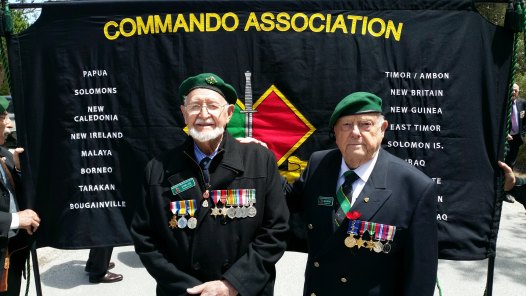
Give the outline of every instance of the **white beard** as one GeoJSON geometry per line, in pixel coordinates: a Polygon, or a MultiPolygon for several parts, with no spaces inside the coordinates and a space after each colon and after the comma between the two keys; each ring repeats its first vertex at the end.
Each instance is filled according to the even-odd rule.
{"type": "Polygon", "coordinates": [[[221,136],[224,132],[224,127],[215,127],[212,131],[206,132],[199,132],[193,127],[189,129],[189,134],[195,141],[202,142],[207,142],[215,139],[221,136]]]}

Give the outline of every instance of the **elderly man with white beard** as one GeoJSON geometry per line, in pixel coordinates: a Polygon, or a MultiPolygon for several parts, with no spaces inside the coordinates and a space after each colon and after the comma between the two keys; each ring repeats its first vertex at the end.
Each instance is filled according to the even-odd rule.
{"type": "Polygon", "coordinates": [[[136,212],[131,229],[136,251],[147,270],[157,282],[156,295],[273,295],[275,276],[275,264],[284,253],[289,217],[274,156],[272,152],[255,143],[241,144],[224,130],[232,117],[237,96],[235,89],[213,73],[204,73],[185,79],[178,89],[181,111],[188,126],[189,136],[185,142],[150,161],[147,166],[142,198],[136,212]]]}

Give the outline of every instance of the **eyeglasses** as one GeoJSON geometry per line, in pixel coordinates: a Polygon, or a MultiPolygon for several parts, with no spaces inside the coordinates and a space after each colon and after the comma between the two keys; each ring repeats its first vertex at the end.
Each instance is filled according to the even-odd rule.
{"type": "Polygon", "coordinates": [[[340,125],[340,129],[343,131],[350,131],[354,130],[354,126],[357,125],[358,129],[363,132],[364,131],[370,131],[375,125],[373,121],[359,121],[355,123],[349,122],[341,123],[340,125]]]}
{"type": "Polygon", "coordinates": [[[230,105],[228,104],[223,105],[212,103],[210,104],[193,104],[185,106],[185,107],[187,111],[190,115],[194,115],[198,114],[203,110],[201,109],[205,108],[209,114],[216,116],[220,115],[223,110],[224,107],[230,105]]]}

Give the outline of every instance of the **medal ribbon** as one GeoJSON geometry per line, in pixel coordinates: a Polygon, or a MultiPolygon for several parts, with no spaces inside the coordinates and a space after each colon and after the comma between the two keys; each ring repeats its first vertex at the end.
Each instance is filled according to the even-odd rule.
{"type": "Polygon", "coordinates": [[[372,239],[373,235],[374,237],[376,227],[376,223],[372,222],[370,222],[369,229],[369,233],[372,239]]]}
{"type": "Polygon", "coordinates": [[[217,204],[220,200],[225,204],[230,206],[237,205],[241,206],[247,204],[252,204],[256,203],[255,193],[255,189],[230,189],[226,190],[214,190],[209,193],[214,203],[217,204]]]}
{"type": "Polygon", "coordinates": [[[170,208],[171,212],[175,215],[176,214],[178,209],[177,206],[178,206],[177,202],[170,202],[170,208]]]}
{"type": "Polygon", "coordinates": [[[196,208],[195,207],[195,200],[191,199],[193,200],[186,200],[185,203],[186,207],[187,205],[189,215],[192,217],[194,216],[196,208]]]}
{"type": "Polygon", "coordinates": [[[359,229],[360,236],[364,236],[363,235],[368,226],[369,222],[365,221],[361,221],[360,230],[359,229]]]}
{"type": "Polygon", "coordinates": [[[226,205],[227,196],[226,195],[226,191],[224,190],[220,190],[220,199],[223,205],[226,205]]]}
{"type": "Polygon", "coordinates": [[[187,211],[185,200],[181,200],[183,201],[178,201],[179,211],[179,215],[182,216],[186,215],[187,211]]]}
{"type": "Polygon", "coordinates": [[[351,220],[348,226],[347,234],[351,234],[356,235],[358,232],[358,230],[362,221],[358,220],[351,220]]]}
{"type": "Polygon", "coordinates": [[[216,206],[219,201],[221,196],[220,194],[220,191],[218,190],[214,190],[210,192],[210,194],[215,205],[216,203],[216,206]]]}
{"type": "Polygon", "coordinates": [[[396,226],[392,226],[391,225],[387,226],[389,227],[388,235],[387,236],[387,240],[392,241],[394,238],[396,230],[396,226]]]}
{"type": "Polygon", "coordinates": [[[382,237],[384,234],[384,225],[382,224],[377,224],[376,226],[375,235],[375,239],[380,241],[381,239],[382,241],[382,237]]]}
{"type": "Polygon", "coordinates": [[[239,207],[243,206],[245,204],[246,196],[246,190],[244,189],[239,189],[238,192],[238,203],[239,207]]]}
{"type": "Polygon", "coordinates": [[[247,202],[250,204],[255,204],[256,202],[256,194],[255,196],[256,190],[254,189],[246,189],[247,191],[247,197],[248,195],[247,202]]]}
{"type": "Polygon", "coordinates": [[[239,205],[239,190],[237,189],[233,189],[232,192],[233,197],[234,201],[234,205],[239,205]]]}
{"type": "Polygon", "coordinates": [[[235,198],[233,190],[229,189],[231,190],[226,190],[227,198],[227,205],[231,206],[235,204],[235,198]]]}

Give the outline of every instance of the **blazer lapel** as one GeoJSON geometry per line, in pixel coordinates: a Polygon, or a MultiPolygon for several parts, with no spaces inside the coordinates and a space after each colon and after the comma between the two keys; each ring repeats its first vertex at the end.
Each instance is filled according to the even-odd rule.
{"type": "Polygon", "coordinates": [[[318,193],[315,200],[311,200],[307,207],[312,209],[311,216],[315,218],[316,227],[319,229],[318,234],[323,235],[313,243],[317,244],[312,250],[318,250],[318,253],[330,252],[336,240],[341,240],[343,245],[343,238],[345,235],[347,227],[346,218],[338,228],[335,223],[335,213],[334,206],[323,205],[323,199],[333,198],[333,204],[338,203],[336,195],[336,186],[339,174],[339,170],[342,158],[339,150],[335,149],[334,151],[329,153],[320,163],[317,170],[311,174],[319,177],[315,179],[308,179],[307,181],[313,188],[307,188],[307,190],[316,190],[318,193]]]}
{"type": "Polygon", "coordinates": [[[386,189],[386,184],[388,173],[388,161],[385,156],[383,149],[380,149],[377,161],[369,178],[360,194],[351,208],[351,211],[358,211],[361,215],[359,220],[370,221],[377,212],[392,194],[391,190],[386,189]]]}

